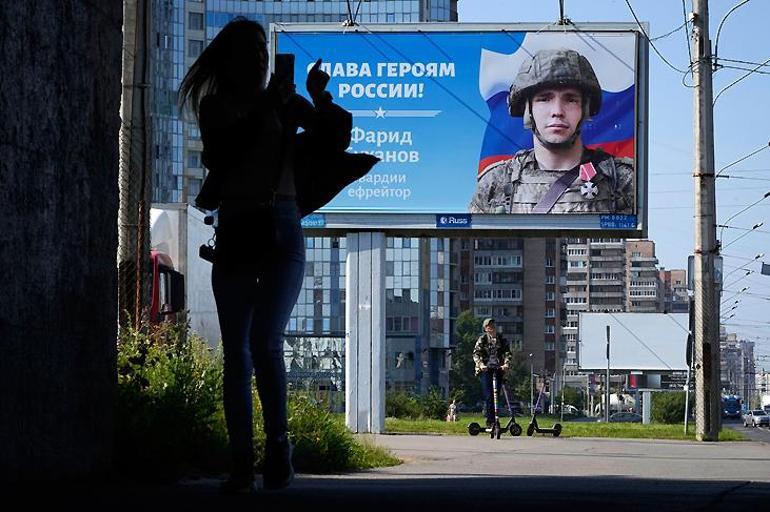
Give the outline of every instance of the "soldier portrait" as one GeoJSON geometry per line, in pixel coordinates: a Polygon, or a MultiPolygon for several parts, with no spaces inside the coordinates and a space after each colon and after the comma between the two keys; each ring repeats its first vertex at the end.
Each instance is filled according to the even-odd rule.
{"type": "Polygon", "coordinates": [[[614,156],[598,148],[585,147],[581,133],[587,120],[598,114],[602,106],[602,89],[592,66],[586,57],[571,48],[540,49],[523,62],[509,89],[507,106],[510,116],[522,118],[523,126],[532,132],[532,148],[518,151],[510,158],[496,162],[480,172],[469,208],[470,213],[515,214],[569,214],[635,214],[635,178],[634,162],[631,158],[614,156]]]}

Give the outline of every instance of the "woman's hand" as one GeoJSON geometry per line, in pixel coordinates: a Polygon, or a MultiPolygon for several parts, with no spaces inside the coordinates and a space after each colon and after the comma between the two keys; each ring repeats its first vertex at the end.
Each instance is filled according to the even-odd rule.
{"type": "Polygon", "coordinates": [[[324,93],[330,77],[327,73],[319,68],[323,60],[319,58],[310,70],[309,70],[306,82],[306,88],[314,103],[319,103],[317,102],[322,101],[327,97],[324,93]]]}

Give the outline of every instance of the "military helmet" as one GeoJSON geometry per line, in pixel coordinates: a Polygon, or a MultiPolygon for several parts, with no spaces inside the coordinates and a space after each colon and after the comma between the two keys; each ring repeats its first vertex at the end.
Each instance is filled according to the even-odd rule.
{"type": "Polygon", "coordinates": [[[588,99],[589,109],[588,116],[594,116],[599,112],[602,100],[602,90],[591,64],[585,57],[574,50],[561,48],[540,50],[530,59],[524,61],[510,89],[508,100],[510,116],[519,117],[524,116],[526,101],[539,90],[550,87],[562,87],[569,86],[579,88],[588,99]]]}

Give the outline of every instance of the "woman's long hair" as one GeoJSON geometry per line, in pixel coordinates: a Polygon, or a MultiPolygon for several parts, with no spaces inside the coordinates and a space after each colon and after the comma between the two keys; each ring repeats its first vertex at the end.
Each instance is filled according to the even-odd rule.
{"type": "Polygon", "coordinates": [[[201,99],[209,94],[215,94],[224,84],[224,72],[226,63],[240,50],[245,49],[238,47],[248,41],[254,41],[255,36],[260,36],[265,43],[264,48],[259,49],[266,51],[266,34],[263,27],[258,23],[242,17],[236,17],[225,26],[204,50],[190,67],[180,85],[178,96],[178,101],[180,112],[184,112],[185,106],[189,106],[197,121],[199,117],[199,107],[201,99]]]}

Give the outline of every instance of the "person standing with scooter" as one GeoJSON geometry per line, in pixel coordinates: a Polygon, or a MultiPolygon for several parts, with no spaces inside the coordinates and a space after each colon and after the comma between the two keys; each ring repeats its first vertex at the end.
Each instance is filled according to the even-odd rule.
{"type": "Polygon", "coordinates": [[[496,330],[494,318],[486,318],[483,322],[484,333],[478,339],[474,347],[473,356],[475,364],[475,374],[480,377],[482,392],[486,407],[486,421],[487,427],[493,426],[496,420],[494,403],[493,374],[501,384],[505,372],[509,367],[512,356],[508,342],[496,330]]]}

